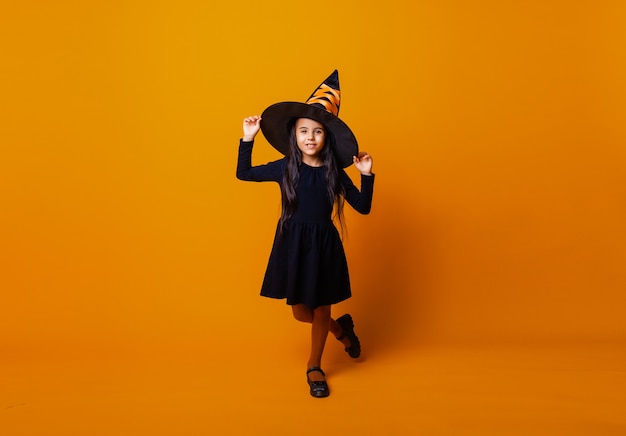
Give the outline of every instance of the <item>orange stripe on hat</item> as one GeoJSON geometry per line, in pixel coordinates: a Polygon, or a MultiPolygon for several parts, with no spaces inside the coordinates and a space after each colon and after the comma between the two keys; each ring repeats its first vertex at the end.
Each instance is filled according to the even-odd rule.
{"type": "Polygon", "coordinates": [[[325,84],[322,84],[305,103],[310,104],[319,104],[323,106],[326,110],[336,116],[337,116],[339,111],[340,95],[340,91],[332,88],[325,84]]]}

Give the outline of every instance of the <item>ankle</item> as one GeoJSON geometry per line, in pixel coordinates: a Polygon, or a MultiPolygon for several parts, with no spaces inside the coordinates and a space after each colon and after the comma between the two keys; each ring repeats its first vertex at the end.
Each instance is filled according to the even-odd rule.
{"type": "Polygon", "coordinates": [[[321,368],[321,364],[318,360],[318,362],[314,362],[310,361],[307,364],[307,370],[313,368],[321,368]]]}

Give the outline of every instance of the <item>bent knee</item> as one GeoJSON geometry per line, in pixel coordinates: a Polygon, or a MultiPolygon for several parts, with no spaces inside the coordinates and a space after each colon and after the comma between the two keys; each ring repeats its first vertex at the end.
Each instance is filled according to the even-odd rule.
{"type": "Polygon", "coordinates": [[[302,322],[311,323],[313,320],[313,311],[304,305],[303,304],[300,304],[292,306],[292,310],[294,318],[298,321],[302,322]]]}

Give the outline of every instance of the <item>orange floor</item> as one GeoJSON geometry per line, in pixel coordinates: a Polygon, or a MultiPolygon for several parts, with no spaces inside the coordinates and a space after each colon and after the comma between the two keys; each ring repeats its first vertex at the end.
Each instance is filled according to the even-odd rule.
{"type": "Polygon", "coordinates": [[[254,337],[246,346],[249,354],[241,352],[247,338],[236,333],[229,343],[213,343],[211,354],[193,347],[165,346],[113,352],[76,353],[63,359],[16,352],[3,359],[0,392],[0,427],[2,435],[221,435],[262,434],[288,435],[349,434],[386,435],[626,435],[626,347],[622,344],[607,344],[556,346],[417,346],[408,351],[381,347],[366,348],[360,361],[351,361],[335,341],[329,341],[324,363],[332,392],[328,399],[312,399],[308,394],[301,357],[306,348],[290,339],[282,343],[254,337]]]}

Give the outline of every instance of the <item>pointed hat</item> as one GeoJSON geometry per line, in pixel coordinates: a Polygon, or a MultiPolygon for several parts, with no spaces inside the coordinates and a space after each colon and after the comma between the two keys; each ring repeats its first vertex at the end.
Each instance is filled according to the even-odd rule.
{"type": "Polygon", "coordinates": [[[324,124],[334,139],[334,151],[338,166],[342,168],[350,166],[353,162],[352,157],[358,155],[358,146],[355,136],[347,125],[338,118],[340,103],[340,93],[338,72],[336,69],[312,94],[305,103],[297,102],[283,102],[274,104],[265,109],[261,116],[261,129],[268,142],[282,154],[289,155],[289,121],[300,118],[309,118],[324,124]]]}

